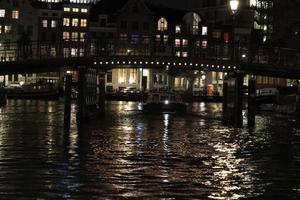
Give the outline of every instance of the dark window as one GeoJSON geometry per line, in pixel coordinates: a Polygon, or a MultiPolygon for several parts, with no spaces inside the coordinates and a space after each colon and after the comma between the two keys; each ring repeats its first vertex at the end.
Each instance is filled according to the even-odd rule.
{"type": "Polygon", "coordinates": [[[144,22],[143,25],[143,30],[149,30],[149,23],[148,22],[144,22]]]}
{"type": "Polygon", "coordinates": [[[33,35],[33,26],[31,25],[27,27],[27,32],[29,35],[33,35]]]}
{"type": "Polygon", "coordinates": [[[101,19],[100,22],[100,26],[102,27],[106,27],[106,19],[101,19]]]}
{"type": "Polygon", "coordinates": [[[132,9],[133,14],[134,13],[138,13],[139,12],[138,7],[137,5],[134,5],[132,9]]]}
{"type": "Polygon", "coordinates": [[[18,2],[19,4],[19,0],[13,0],[13,2],[12,2],[14,7],[18,7],[19,6],[18,2]]]}
{"type": "Polygon", "coordinates": [[[123,29],[127,29],[127,21],[121,21],[121,28],[123,29]]]}
{"type": "Polygon", "coordinates": [[[133,21],[135,22],[132,22],[132,30],[139,30],[139,25],[137,21],[133,21]]]}
{"type": "Polygon", "coordinates": [[[113,92],[113,86],[106,86],[106,91],[109,92],[113,92]]]}
{"type": "Polygon", "coordinates": [[[41,32],[41,41],[46,41],[47,39],[47,32],[41,32]]]}
{"type": "Polygon", "coordinates": [[[107,81],[108,83],[112,83],[112,72],[110,71],[108,72],[107,73],[107,81]]]}
{"type": "Polygon", "coordinates": [[[10,81],[11,83],[12,79],[12,75],[8,75],[8,81],[10,81]]]}
{"type": "Polygon", "coordinates": [[[17,30],[18,34],[22,34],[24,31],[24,26],[22,25],[18,25],[18,26],[17,30]]]}
{"type": "Polygon", "coordinates": [[[54,42],[57,40],[57,36],[56,32],[52,32],[51,35],[51,41],[54,42]]]}
{"type": "Polygon", "coordinates": [[[18,80],[18,74],[14,74],[14,81],[17,82],[18,80]]]}
{"type": "Polygon", "coordinates": [[[131,35],[131,44],[137,44],[139,41],[139,35],[131,35]]]}
{"type": "Polygon", "coordinates": [[[111,32],[108,33],[108,38],[113,38],[113,33],[111,32]]]}
{"type": "Polygon", "coordinates": [[[4,40],[5,44],[5,48],[8,49],[10,48],[10,39],[6,39],[4,40]]]}

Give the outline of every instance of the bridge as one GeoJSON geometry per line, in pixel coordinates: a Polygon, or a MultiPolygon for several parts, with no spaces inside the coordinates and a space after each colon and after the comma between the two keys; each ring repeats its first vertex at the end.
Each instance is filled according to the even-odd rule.
{"type": "MultiPolygon", "coordinates": [[[[229,79],[224,81],[223,88],[224,93],[223,112],[225,117],[231,115],[228,119],[223,120],[240,127],[242,120],[243,82],[245,75],[256,75],[296,79],[300,79],[300,50],[262,47],[254,52],[243,50],[243,55],[236,53],[234,48],[228,55],[219,55],[214,52],[215,46],[204,50],[205,54],[201,53],[197,55],[196,50],[191,49],[192,55],[188,57],[179,57],[175,56],[174,47],[167,47],[158,49],[150,42],[147,44],[139,44],[129,45],[123,41],[105,41],[89,40],[84,42],[79,42],[66,43],[61,41],[54,44],[49,42],[11,43],[7,44],[3,43],[0,46],[0,75],[15,74],[76,70],[78,71],[79,94],[78,97],[78,119],[84,119],[89,112],[85,110],[98,104],[103,113],[104,106],[105,80],[104,76],[106,70],[116,68],[146,68],[170,70],[174,69],[182,71],[195,70],[227,72],[229,79]],[[97,89],[99,94],[97,99],[97,89]]],[[[66,116],[70,115],[70,94],[72,79],[70,74],[66,74],[65,84],[66,92],[66,106],[65,108],[66,116]]],[[[255,96],[255,82],[249,79],[249,97],[255,96]]],[[[253,112],[249,112],[248,118],[253,118],[253,112]]],[[[64,123],[68,124],[69,118],[67,117],[64,123]]],[[[253,102],[253,99],[249,99],[248,102],[253,102]]]]}
{"type": "Polygon", "coordinates": [[[215,46],[204,50],[211,53],[203,55],[197,54],[187,57],[178,57],[174,56],[174,50],[167,48],[166,52],[156,52],[154,47],[150,45],[131,45],[129,49],[123,42],[112,40],[99,43],[100,41],[90,40],[85,42],[72,42],[71,45],[61,41],[54,44],[50,42],[30,42],[29,44],[11,43],[0,43],[0,75],[48,72],[54,72],[60,70],[76,70],[78,66],[85,66],[97,68],[101,70],[105,70],[115,68],[142,68],[165,69],[192,70],[221,71],[226,72],[237,71],[241,71],[245,74],[298,79],[300,78],[300,51],[292,49],[283,49],[271,47],[263,47],[254,53],[248,51],[249,58],[245,59],[234,60],[229,57],[216,56],[213,50],[215,46]],[[73,55],[63,52],[67,49],[76,51],[73,55]],[[125,52],[126,55],[120,55],[120,49],[131,52],[125,52]]]}

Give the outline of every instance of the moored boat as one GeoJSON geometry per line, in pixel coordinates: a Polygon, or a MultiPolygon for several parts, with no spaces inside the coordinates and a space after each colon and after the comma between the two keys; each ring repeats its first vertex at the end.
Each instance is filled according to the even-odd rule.
{"type": "Polygon", "coordinates": [[[6,89],[7,98],[14,99],[58,99],[60,94],[58,89],[54,87],[51,86],[53,85],[45,84],[31,84],[27,85],[24,85],[20,87],[10,88],[6,89]]]}
{"type": "Polygon", "coordinates": [[[256,91],[256,106],[258,110],[263,111],[274,111],[276,107],[278,91],[276,88],[264,88],[256,91]]]}
{"type": "Polygon", "coordinates": [[[143,106],[143,110],[150,112],[185,112],[187,109],[187,105],[183,100],[182,96],[180,94],[168,93],[151,93],[153,94],[149,94],[149,95],[146,102],[143,106]]]}

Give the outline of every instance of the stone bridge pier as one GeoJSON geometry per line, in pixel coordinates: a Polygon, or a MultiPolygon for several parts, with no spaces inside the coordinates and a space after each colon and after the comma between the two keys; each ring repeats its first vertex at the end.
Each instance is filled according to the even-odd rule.
{"type": "MultiPolygon", "coordinates": [[[[76,117],[78,123],[84,122],[91,119],[94,119],[104,114],[105,106],[105,72],[93,67],[80,66],[78,69],[78,83],[77,87],[78,91],[77,96],[77,110],[76,117]]],[[[72,79],[72,75],[67,72],[65,78],[65,102],[64,123],[65,131],[69,130],[70,122],[71,99],[72,79]]]]}
{"type": "Polygon", "coordinates": [[[244,87],[244,73],[239,71],[228,73],[228,76],[225,78],[223,86],[223,121],[224,125],[238,127],[243,127],[243,114],[244,96],[245,90],[248,96],[247,105],[248,113],[247,111],[248,125],[249,127],[253,127],[255,124],[255,112],[256,108],[255,103],[255,79],[251,78],[248,83],[248,88],[246,91],[244,87]]]}
{"type": "Polygon", "coordinates": [[[78,88],[77,109],[78,107],[77,114],[77,121],[80,122],[99,117],[99,116],[104,114],[105,106],[105,71],[101,71],[94,67],[79,67],[78,72],[78,88]]]}

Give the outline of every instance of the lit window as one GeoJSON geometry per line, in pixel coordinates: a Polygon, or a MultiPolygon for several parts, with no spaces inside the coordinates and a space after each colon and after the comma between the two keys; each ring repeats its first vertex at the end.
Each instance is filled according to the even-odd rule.
{"type": "Polygon", "coordinates": [[[63,18],[63,26],[70,26],[70,19],[68,18],[63,18]]]}
{"type": "Polygon", "coordinates": [[[19,19],[19,11],[17,10],[13,10],[12,13],[12,19],[19,19]]]}
{"type": "Polygon", "coordinates": [[[181,33],[181,26],[180,25],[176,25],[175,30],[175,31],[177,34],[181,33]]]}
{"type": "Polygon", "coordinates": [[[74,27],[78,26],[78,21],[80,21],[76,18],[75,18],[73,19],[72,20],[72,26],[76,26],[74,27]]]}
{"type": "Polygon", "coordinates": [[[70,50],[68,49],[70,48],[63,48],[63,51],[64,57],[69,57],[70,50]]]}
{"type": "Polygon", "coordinates": [[[74,48],[71,48],[71,57],[73,57],[77,56],[78,49],[74,48]]]}
{"type": "Polygon", "coordinates": [[[188,57],[188,52],[182,52],[182,57],[188,57]]]}
{"type": "Polygon", "coordinates": [[[5,10],[4,9],[0,9],[0,17],[3,18],[5,17],[5,10]]]}
{"type": "Polygon", "coordinates": [[[70,37],[70,36],[69,32],[63,32],[63,40],[68,41],[69,41],[70,37]]]}
{"type": "Polygon", "coordinates": [[[201,47],[203,48],[207,48],[207,40],[203,40],[202,43],[201,47]]]}
{"type": "Polygon", "coordinates": [[[184,78],[176,77],[174,81],[174,86],[177,88],[183,88],[185,84],[185,79],[184,78]]]}
{"type": "Polygon", "coordinates": [[[127,41],[127,34],[120,34],[120,40],[123,41],[127,41]]]}
{"type": "Polygon", "coordinates": [[[168,24],[166,19],[164,18],[160,18],[158,22],[158,25],[157,30],[160,31],[167,31],[168,24]]]}
{"type": "Polygon", "coordinates": [[[80,34],[80,41],[83,42],[84,42],[86,37],[86,33],[82,32],[80,34]]]}
{"type": "Polygon", "coordinates": [[[202,29],[202,35],[207,35],[208,34],[208,30],[207,26],[203,26],[202,29]]]}
{"type": "Polygon", "coordinates": [[[83,27],[87,27],[87,19],[81,19],[80,22],[80,26],[83,27]]]}
{"type": "Polygon", "coordinates": [[[224,34],[224,43],[229,43],[229,34],[230,33],[226,32],[224,34]]]}
{"type": "Polygon", "coordinates": [[[81,11],[83,13],[87,13],[89,11],[85,8],[82,8],[81,11]]]}
{"type": "Polygon", "coordinates": [[[10,33],[12,31],[12,27],[10,26],[5,26],[4,29],[4,33],[10,33]]]}
{"type": "Polygon", "coordinates": [[[56,56],[56,48],[55,47],[51,47],[50,51],[50,55],[54,57],[56,56]]]}
{"type": "Polygon", "coordinates": [[[199,34],[198,33],[199,28],[199,24],[201,21],[201,19],[199,15],[195,13],[193,13],[193,17],[192,28],[192,33],[195,35],[199,34]]]}
{"type": "Polygon", "coordinates": [[[79,50],[79,56],[84,56],[84,50],[85,49],[81,48],[79,50]]]}
{"type": "Polygon", "coordinates": [[[176,57],[181,57],[181,52],[180,51],[176,51],[175,54],[176,57]]]}
{"type": "Polygon", "coordinates": [[[219,31],[215,31],[212,33],[212,37],[216,39],[220,39],[221,37],[221,32],[219,31]]]}
{"type": "Polygon", "coordinates": [[[64,7],[64,11],[66,12],[70,12],[70,8],[68,7],[64,7]]]}
{"type": "Polygon", "coordinates": [[[182,44],[184,47],[188,46],[188,40],[187,39],[183,39],[182,42],[182,44]]]}
{"type": "Polygon", "coordinates": [[[51,28],[56,28],[57,26],[57,21],[55,20],[51,20],[51,28]]]}
{"type": "Polygon", "coordinates": [[[2,26],[0,24],[0,34],[2,34],[2,26]]]}
{"type": "Polygon", "coordinates": [[[75,12],[79,12],[79,9],[77,8],[73,8],[72,11],[75,12]]]}
{"type": "Polygon", "coordinates": [[[166,43],[168,42],[168,35],[164,35],[163,38],[163,42],[166,43]]]}
{"type": "Polygon", "coordinates": [[[159,36],[161,35],[156,35],[156,41],[159,42],[160,42],[161,37],[159,36]]]}
{"type": "Polygon", "coordinates": [[[180,47],[180,39],[175,39],[175,47],[180,47]]]}
{"type": "Polygon", "coordinates": [[[42,20],[42,27],[47,28],[48,27],[48,23],[47,20],[42,20]]]}
{"type": "Polygon", "coordinates": [[[72,41],[77,41],[78,39],[78,33],[76,32],[72,32],[71,38],[72,36],[72,41]]]}

